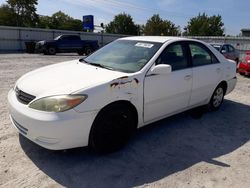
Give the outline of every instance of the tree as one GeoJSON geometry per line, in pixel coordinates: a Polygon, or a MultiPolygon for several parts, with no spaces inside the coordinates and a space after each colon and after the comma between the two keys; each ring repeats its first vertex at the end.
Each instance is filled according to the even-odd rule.
{"type": "Polygon", "coordinates": [[[184,35],[197,36],[224,36],[224,27],[223,29],[224,24],[222,21],[222,17],[219,15],[215,16],[215,15],[210,17],[204,13],[202,14],[199,13],[199,15],[193,18],[192,17],[188,23],[188,24],[184,30],[185,30],[184,35]]]}
{"type": "Polygon", "coordinates": [[[175,26],[175,24],[168,20],[164,20],[157,14],[155,14],[149,19],[144,27],[143,31],[145,35],[153,35],[157,36],[161,35],[168,36],[176,36],[180,35],[180,28],[179,26],[175,26]]]}
{"type": "Polygon", "coordinates": [[[39,19],[37,27],[42,28],[50,29],[52,25],[51,18],[50,16],[45,16],[39,15],[39,19]]]}
{"type": "Polygon", "coordinates": [[[67,24],[72,18],[68,15],[62,12],[63,11],[59,11],[55,13],[51,16],[51,28],[54,29],[65,29],[67,28],[67,24]]]}
{"type": "Polygon", "coordinates": [[[15,26],[16,22],[15,18],[15,14],[14,12],[8,5],[4,4],[0,6],[0,25],[11,26],[15,26]]]}
{"type": "Polygon", "coordinates": [[[64,13],[60,11],[59,11],[55,13],[50,17],[48,16],[39,16],[39,20],[38,27],[42,28],[53,29],[70,30],[78,31],[82,31],[82,21],[77,19],[75,19],[64,13]]]}
{"type": "Polygon", "coordinates": [[[16,26],[23,26],[27,27],[36,26],[36,25],[38,21],[38,15],[36,14],[36,10],[37,0],[7,0],[7,2],[10,8],[14,11],[16,20],[16,26]]]}
{"type": "Polygon", "coordinates": [[[60,11],[55,13],[51,16],[50,24],[50,28],[53,29],[71,30],[81,31],[82,29],[82,21],[77,19],[75,19],[64,13],[60,11]]]}
{"type": "Polygon", "coordinates": [[[123,13],[116,15],[113,20],[108,24],[107,24],[106,28],[106,32],[110,33],[119,34],[133,35],[137,35],[139,31],[139,29],[138,25],[135,25],[135,24],[132,17],[129,14],[123,13]]]}

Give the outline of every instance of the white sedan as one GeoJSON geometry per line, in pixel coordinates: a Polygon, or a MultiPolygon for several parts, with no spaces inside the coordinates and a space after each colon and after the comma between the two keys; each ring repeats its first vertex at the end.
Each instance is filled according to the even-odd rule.
{"type": "Polygon", "coordinates": [[[224,96],[233,90],[236,84],[236,65],[233,61],[227,60],[215,49],[206,43],[195,40],[173,37],[143,37],[129,37],[119,39],[105,46],[86,58],[52,65],[35,70],[21,77],[10,91],[8,97],[11,119],[14,126],[20,133],[32,141],[43,147],[54,150],[58,150],[85,146],[89,146],[96,151],[103,152],[111,151],[121,148],[137,128],[178,113],[200,106],[206,105],[212,110],[216,110],[221,106],[224,96]]]}

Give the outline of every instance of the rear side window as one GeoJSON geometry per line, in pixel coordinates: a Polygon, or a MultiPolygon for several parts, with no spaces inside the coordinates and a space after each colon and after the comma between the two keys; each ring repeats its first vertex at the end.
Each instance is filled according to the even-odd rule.
{"type": "Polygon", "coordinates": [[[156,62],[156,64],[167,64],[171,65],[172,69],[172,71],[179,70],[183,69],[188,67],[188,62],[184,47],[182,46],[184,45],[180,44],[176,43],[178,44],[172,44],[165,49],[159,57],[156,62]]]}
{"type": "Polygon", "coordinates": [[[229,50],[227,45],[223,45],[222,50],[221,48],[221,53],[222,51],[226,53],[229,51],[229,50]]]}
{"type": "Polygon", "coordinates": [[[192,63],[194,67],[198,66],[209,65],[216,63],[220,63],[219,62],[215,56],[213,55],[211,51],[201,44],[197,44],[199,43],[195,44],[189,44],[189,46],[191,54],[192,59],[192,63]]]}
{"type": "Polygon", "coordinates": [[[228,51],[230,52],[234,52],[235,50],[233,46],[229,45],[228,46],[228,51]]]}

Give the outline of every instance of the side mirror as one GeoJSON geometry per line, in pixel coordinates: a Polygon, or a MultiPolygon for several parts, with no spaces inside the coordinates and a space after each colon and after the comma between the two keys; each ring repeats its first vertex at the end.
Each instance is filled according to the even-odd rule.
{"type": "Polygon", "coordinates": [[[151,74],[160,75],[166,75],[172,72],[172,68],[171,65],[165,64],[161,64],[154,66],[151,70],[151,74]]]}
{"type": "Polygon", "coordinates": [[[221,50],[222,55],[223,54],[226,53],[226,50],[221,50]]]}

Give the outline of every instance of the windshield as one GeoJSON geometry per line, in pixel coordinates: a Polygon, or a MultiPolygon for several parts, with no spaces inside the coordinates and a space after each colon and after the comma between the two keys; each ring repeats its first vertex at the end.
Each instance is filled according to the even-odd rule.
{"type": "Polygon", "coordinates": [[[215,44],[211,44],[216,50],[220,51],[221,47],[221,45],[215,44]]]}
{"type": "Polygon", "coordinates": [[[161,47],[162,43],[148,42],[129,40],[117,40],[105,46],[91,55],[84,59],[84,61],[90,64],[97,65],[101,67],[108,67],[109,69],[130,73],[136,72],[143,68],[158,50],[161,47]]]}
{"type": "Polygon", "coordinates": [[[54,38],[54,40],[58,40],[61,36],[56,36],[58,37],[54,38]]]}

